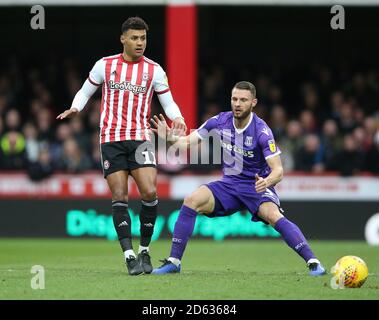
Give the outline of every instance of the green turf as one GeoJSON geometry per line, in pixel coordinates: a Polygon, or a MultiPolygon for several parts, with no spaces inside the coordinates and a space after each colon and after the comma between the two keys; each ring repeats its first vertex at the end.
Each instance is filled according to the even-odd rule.
{"type": "MultiPolygon", "coordinates": [[[[98,240],[0,239],[0,299],[227,299],[379,299],[379,247],[371,247],[362,242],[310,242],[313,249],[329,270],[338,257],[345,255],[357,255],[364,259],[369,266],[370,276],[362,288],[335,290],[329,286],[331,275],[315,278],[307,275],[307,270],[303,261],[280,240],[232,240],[221,242],[201,240],[191,240],[187,248],[180,275],[176,274],[163,276],[146,275],[130,277],[123,263],[122,255],[117,242],[98,240]],[[32,265],[42,265],[45,269],[45,290],[31,290],[31,269],[32,265]]],[[[168,256],[170,241],[158,241],[151,244],[153,266],[159,266],[158,260],[168,256]]]]}

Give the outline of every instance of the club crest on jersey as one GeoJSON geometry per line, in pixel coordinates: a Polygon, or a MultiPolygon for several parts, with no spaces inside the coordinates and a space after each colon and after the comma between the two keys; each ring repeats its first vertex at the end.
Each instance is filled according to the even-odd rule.
{"type": "Polygon", "coordinates": [[[246,136],[244,144],[247,146],[251,146],[253,141],[253,140],[252,136],[246,136]]]}
{"type": "Polygon", "coordinates": [[[110,165],[110,162],[107,160],[105,160],[103,164],[103,166],[105,170],[109,169],[110,165]]]}
{"type": "Polygon", "coordinates": [[[276,146],[275,141],[273,140],[268,140],[269,147],[271,152],[274,153],[275,153],[277,149],[276,146]]]}
{"type": "Polygon", "coordinates": [[[142,79],[143,81],[147,81],[151,78],[150,77],[148,73],[143,73],[142,75],[142,79]]]}

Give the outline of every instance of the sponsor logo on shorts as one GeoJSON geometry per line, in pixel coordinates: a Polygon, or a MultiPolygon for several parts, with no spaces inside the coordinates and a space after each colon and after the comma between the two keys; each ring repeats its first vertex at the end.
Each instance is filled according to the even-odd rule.
{"type": "Polygon", "coordinates": [[[181,243],[182,241],[182,239],[174,238],[172,238],[172,242],[181,243]]]}
{"type": "Polygon", "coordinates": [[[105,170],[109,169],[110,165],[110,162],[107,160],[105,160],[103,164],[103,166],[105,170]]]}

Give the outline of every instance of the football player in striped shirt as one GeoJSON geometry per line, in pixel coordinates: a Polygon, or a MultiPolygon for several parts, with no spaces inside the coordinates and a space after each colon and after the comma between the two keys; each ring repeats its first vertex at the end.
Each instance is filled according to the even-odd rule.
{"type": "Polygon", "coordinates": [[[149,274],[153,270],[149,253],[149,246],[154,229],[157,213],[158,200],[156,186],[157,174],[154,147],[151,142],[149,122],[152,96],[156,93],[167,117],[172,121],[172,128],[178,136],[186,132],[186,125],[179,108],[173,99],[165,72],[160,65],[144,56],[144,52],[146,48],[148,26],[144,20],[138,17],[130,17],[122,24],[120,40],[123,46],[123,52],[115,55],[104,57],[97,61],[89,74],[88,78],[75,96],[70,108],[56,117],[61,120],[76,115],[83,110],[89,99],[101,85],[102,93],[100,125],[100,143],[103,172],[112,194],[112,212],[114,224],[125,259],[129,274],[136,275],[144,273],[149,274]],[[138,187],[141,196],[140,227],[141,237],[137,256],[133,249],[131,231],[131,221],[128,211],[128,180],[129,174],[133,177],[138,187]]]}

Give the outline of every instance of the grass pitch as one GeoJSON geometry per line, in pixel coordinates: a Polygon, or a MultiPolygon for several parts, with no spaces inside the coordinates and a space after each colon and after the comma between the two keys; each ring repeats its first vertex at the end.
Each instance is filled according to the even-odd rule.
{"type": "MultiPolygon", "coordinates": [[[[246,299],[250,300],[255,299],[379,299],[379,248],[367,246],[364,242],[346,242],[316,241],[310,242],[313,250],[329,270],[338,258],[345,255],[357,255],[364,259],[368,266],[370,275],[362,288],[354,289],[335,290],[330,287],[330,275],[315,278],[308,276],[304,262],[282,240],[229,240],[221,242],[202,240],[190,240],[182,264],[182,273],[163,276],[146,275],[136,276],[128,275],[118,243],[104,240],[72,239],[0,239],[0,299],[139,299],[144,300],[167,299],[246,299]],[[30,272],[33,265],[43,265],[45,272],[45,289],[35,290],[31,289],[31,280],[34,275],[30,272]]],[[[150,244],[153,266],[161,265],[158,260],[169,256],[170,241],[161,240],[150,244]]],[[[134,247],[138,248],[137,238],[134,247]]]]}

